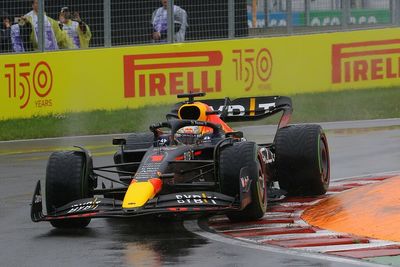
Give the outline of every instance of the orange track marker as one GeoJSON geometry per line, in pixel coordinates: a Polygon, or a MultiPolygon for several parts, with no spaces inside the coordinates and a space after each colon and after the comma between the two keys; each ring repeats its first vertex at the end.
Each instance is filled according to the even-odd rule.
{"type": "Polygon", "coordinates": [[[301,217],[311,225],[330,230],[385,240],[400,241],[400,176],[396,176],[378,183],[363,186],[349,190],[327,198],[315,205],[305,210],[301,217]]]}

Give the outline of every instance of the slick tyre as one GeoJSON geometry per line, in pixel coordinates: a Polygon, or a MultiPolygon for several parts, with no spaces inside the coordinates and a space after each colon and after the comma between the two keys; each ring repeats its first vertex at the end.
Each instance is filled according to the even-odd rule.
{"type": "Polygon", "coordinates": [[[221,192],[232,197],[236,197],[240,195],[240,185],[240,172],[242,168],[247,167],[249,171],[249,176],[251,183],[251,203],[246,208],[241,211],[229,213],[227,216],[231,221],[249,221],[258,219],[263,217],[266,211],[267,205],[267,196],[265,176],[258,158],[258,146],[253,142],[241,142],[222,148],[220,153],[219,166],[219,172],[221,192]]]}
{"type": "MultiPolygon", "coordinates": [[[[83,153],[75,151],[63,151],[61,152],[55,152],[51,154],[47,165],[46,174],[46,201],[47,213],[53,213],[57,207],[58,208],[72,201],[80,199],[93,197],[93,188],[94,186],[85,170],[86,170],[86,161],[83,153]]],[[[49,221],[55,228],[84,228],[90,223],[90,219],[86,218],[79,219],[57,220],[49,221]]]]}
{"type": "Polygon", "coordinates": [[[287,191],[288,195],[295,196],[315,196],[325,194],[328,188],[330,180],[330,165],[328,144],[326,136],[320,125],[291,125],[278,130],[274,141],[275,149],[275,178],[279,183],[281,189],[287,191]]]}

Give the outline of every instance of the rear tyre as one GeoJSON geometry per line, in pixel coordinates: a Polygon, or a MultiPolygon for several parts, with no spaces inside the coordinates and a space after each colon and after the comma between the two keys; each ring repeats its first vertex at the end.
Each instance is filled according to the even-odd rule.
{"type": "Polygon", "coordinates": [[[325,194],[329,186],[330,176],[330,166],[328,145],[326,136],[320,125],[291,125],[278,130],[275,139],[275,179],[279,181],[280,188],[288,192],[288,195],[295,196],[313,196],[325,194]]]}
{"type": "MultiPolygon", "coordinates": [[[[76,151],[64,151],[60,152],[55,152],[51,154],[47,165],[46,174],[46,201],[47,213],[52,213],[58,208],[72,201],[80,199],[93,197],[93,191],[94,185],[86,171],[86,160],[84,154],[76,151]]],[[[90,219],[86,218],[82,218],[78,219],[58,220],[50,221],[50,223],[57,228],[84,228],[90,223],[90,219]]]]}
{"type": "Polygon", "coordinates": [[[251,183],[251,191],[252,201],[244,210],[227,214],[227,217],[232,221],[246,221],[255,220],[263,217],[266,211],[267,203],[266,183],[264,173],[258,158],[258,150],[257,145],[253,142],[241,142],[222,148],[220,155],[219,166],[219,172],[221,191],[222,193],[236,198],[240,193],[240,189],[239,185],[240,181],[240,172],[243,167],[248,167],[251,183]]]}

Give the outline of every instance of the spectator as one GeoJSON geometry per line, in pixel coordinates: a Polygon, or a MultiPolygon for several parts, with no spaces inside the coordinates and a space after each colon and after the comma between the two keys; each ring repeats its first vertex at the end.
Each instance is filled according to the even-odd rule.
{"type": "Polygon", "coordinates": [[[2,12],[1,14],[2,27],[0,31],[0,52],[24,52],[32,50],[32,46],[30,42],[29,37],[31,33],[31,27],[29,23],[20,18],[18,24],[11,24],[11,18],[6,12],[2,12]]]}
{"type": "MultiPolygon", "coordinates": [[[[168,26],[167,19],[168,21],[167,10],[168,0],[160,0],[163,6],[159,8],[154,11],[152,16],[153,34],[152,36],[154,41],[159,42],[165,42],[167,38],[167,32],[168,26]]],[[[185,33],[188,26],[187,21],[187,15],[186,11],[178,6],[174,5],[173,7],[173,11],[175,27],[175,41],[179,42],[183,42],[185,39],[185,33]]]]}
{"type": "Polygon", "coordinates": [[[0,11],[1,20],[0,39],[0,52],[3,53],[10,52],[12,51],[11,34],[11,21],[9,16],[6,12],[2,12],[0,11]]]}
{"type": "Polygon", "coordinates": [[[90,40],[92,36],[90,29],[87,24],[82,21],[78,12],[74,12],[73,18],[68,7],[62,7],[59,18],[60,28],[67,33],[70,38],[71,38],[73,43],[76,48],[88,48],[89,46],[90,40]]]}
{"type": "Polygon", "coordinates": [[[33,46],[30,37],[32,33],[32,26],[26,18],[22,17],[18,19],[18,24],[15,24],[11,26],[11,40],[14,53],[15,52],[26,52],[31,51],[33,50],[33,46]]]}
{"type": "MultiPolygon", "coordinates": [[[[72,41],[69,37],[66,32],[62,31],[59,27],[58,22],[54,20],[46,15],[44,15],[44,50],[57,50],[60,48],[68,49],[69,48],[74,48],[72,41]]],[[[34,50],[38,50],[38,35],[39,31],[38,26],[38,17],[39,7],[38,0],[32,0],[32,11],[26,14],[23,18],[29,21],[31,25],[32,29],[31,38],[30,38],[33,45],[34,50]]]]}

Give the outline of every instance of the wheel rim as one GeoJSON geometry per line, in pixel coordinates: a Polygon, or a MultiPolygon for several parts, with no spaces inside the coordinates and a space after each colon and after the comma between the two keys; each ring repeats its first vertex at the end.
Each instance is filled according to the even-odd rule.
{"type": "Polygon", "coordinates": [[[320,148],[319,149],[319,158],[321,178],[324,184],[328,184],[329,182],[330,177],[329,176],[329,155],[328,148],[325,136],[323,135],[321,135],[319,143],[320,148]]]}
{"type": "Polygon", "coordinates": [[[260,163],[258,163],[258,175],[257,186],[258,196],[261,201],[262,201],[263,209],[266,209],[267,197],[266,190],[266,186],[264,174],[261,167],[260,163]]]}

